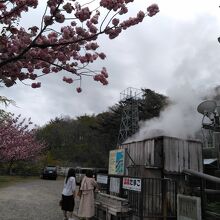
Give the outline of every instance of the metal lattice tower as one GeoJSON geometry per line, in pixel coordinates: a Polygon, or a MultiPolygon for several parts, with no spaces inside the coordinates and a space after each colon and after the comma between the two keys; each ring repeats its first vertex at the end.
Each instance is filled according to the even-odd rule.
{"type": "Polygon", "coordinates": [[[139,89],[137,89],[129,87],[130,88],[128,88],[120,93],[120,100],[123,105],[122,115],[117,145],[120,146],[126,139],[132,135],[137,132],[138,128],[139,114],[138,105],[139,107],[139,101],[142,97],[143,92],[139,89]]]}

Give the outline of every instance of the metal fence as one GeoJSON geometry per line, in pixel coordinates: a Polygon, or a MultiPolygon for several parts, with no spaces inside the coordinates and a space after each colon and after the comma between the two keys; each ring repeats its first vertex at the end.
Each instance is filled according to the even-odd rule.
{"type": "Polygon", "coordinates": [[[190,170],[185,170],[186,176],[186,184],[191,191],[190,193],[193,195],[201,198],[201,202],[202,218],[205,219],[209,220],[210,219],[214,220],[216,219],[220,219],[220,185],[219,180],[216,175],[215,177],[212,173],[212,175],[208,175],[205,173],[201,173],[190,170]]]}
{"type": "Polygon", "coordinates": [[[132,209],[133,214],[141,219],[146,218],[155,218],[160,219],[164,218],[169,219],[176,219],[176,211],[177,207],[176,202],[176,182],[170,179],[152,178],[144,178],[125,176],[121,176],[107,175],[105,181],[99,182],[100,187],[102,192],[124,198],[128,199],[130,206],[132,209]],[[131,184],[131,187],[126,187],[126,182],[129,182],[128,185],[131,184]],[[137,186],[138,182],[140,184],[137,186]]]}

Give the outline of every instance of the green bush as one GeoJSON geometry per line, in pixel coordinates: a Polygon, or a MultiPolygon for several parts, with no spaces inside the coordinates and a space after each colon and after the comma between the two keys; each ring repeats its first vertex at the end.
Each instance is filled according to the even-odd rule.
{"type": "Polygon", "coordinates": [[[220,214],[220,202],[211,202],[213,203],[208,203],[207,205],[207,209],[212,212],[219,214],[220,214]]]}

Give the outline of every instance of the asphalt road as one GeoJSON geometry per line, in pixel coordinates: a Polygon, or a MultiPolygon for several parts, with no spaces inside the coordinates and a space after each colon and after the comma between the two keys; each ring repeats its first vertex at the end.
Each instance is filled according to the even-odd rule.
{"type": "MultiPolygon", "coordinates": [[[[63,214],[58,204],[60,199],[63,185],[63,179],[58,178],[56,181],[52,180],[47,180],[37,179],[26,182],[21,183],[17,183],[8,187],[0,188],[0,220],[63,220],[63,214]]],[[[74,219],[78,219],[76,216],[74,219]]]]}

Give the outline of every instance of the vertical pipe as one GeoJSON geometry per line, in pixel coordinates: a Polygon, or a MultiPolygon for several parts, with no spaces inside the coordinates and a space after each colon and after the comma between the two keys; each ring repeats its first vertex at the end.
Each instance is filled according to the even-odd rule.
{"type": "Polygon", "coordinates": [[[107,192],[105,193],[110,194],[110,176],[108,174],[107,187],[107,191],[106,189],[107,192]]]}
{"type": "Polygon", "coordinates": [[[144,212],[143,207],[143,199],[144,189],[143,191],[145,182],[144,180],[147,180],[142,178],[141,179],[141,192],[139,193],[140,197],[139,199],[140,205],[140,211],[139,209],[140,213],[140,220],[143,220],[143,214],[144,216],[143,210],[144,212]]]}

